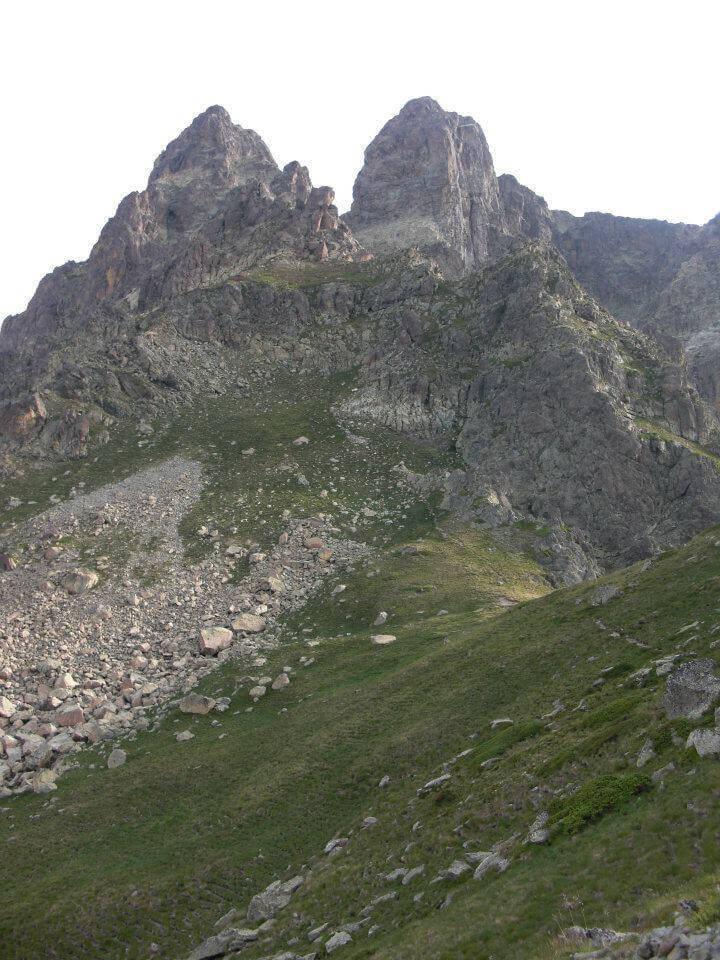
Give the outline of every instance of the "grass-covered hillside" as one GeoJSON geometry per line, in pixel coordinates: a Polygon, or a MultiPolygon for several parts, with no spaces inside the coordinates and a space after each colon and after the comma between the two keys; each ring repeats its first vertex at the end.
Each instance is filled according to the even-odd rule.
{"type": "Polygon", "coordinates": [[[556,935],[574,923],[637,929],[671,915],[680,897],[698,900],[708,922],[717,912],[719,766],[685,749],[688,721],[667,721],[660,704],[665,679],[655,662],[668,655],[713,657],[720,616],[720,543],[717,532],[704,533],[684,548],[605,578],[621,592],[597,606],[597,582],[554,592],[527,545],[533,533],[516,526],[500,535],[462,523],[398,485],[397,462],[422,471],[449,464],[449,454],[374,430],[350,441],[318,384],[296,403],[247,397],[194,410],[142,440],[134,434],[92,460],[27,478],[13,491],[24,503],[3,518],[7,526],[44,506],[52,492],[61,496],[179,452],[201,460],[208,485],[183,525],[189,564],[210,548],[194,535],[203,522],[262,544],[277,537],[276,519],[285,509],[297,516],[323,510],[367,548],[365,558],[327,578],[321,592],[282,626],[279,643],[262,667],[232,659],[200,683],[199,692],[231,698],[228,711],[194,718],[171,708],[155,729],[126,739],[127,763],[107,770],[108,742],[83,751],[50,796],[27,794],[3,801],[0,810],[0,958],[184,959],[230,909],[239,910],[238,927],[257,927],[244,918],[249,899],[275,879],[305,878],[290,902],[241,953],[249,959],[316,951],[345,927],[351,938],[338,953],[344,958],[549,958],[570,955],[556,935]],[[260,673],[274,677],[287,666],[291,683],[254,703],[248,692],[260,673]],[[494,851],[508,866],[473,879],[481,851],[494,851]],[[547,814],[545,843],[524,843],[540,814],[547,814]],[[653,755],[640,769],[635,761],[649,739],[653,755]],[[370,642],[378,631],[397,637],[386,647],[370,642]],[[322,851],[333,837],[348,841],[331,855],[322,851]],[[187,728],[194,739],[177,743],[175,734],[187,728]],[[423,793],[424,784],[445,774],[449,777],[423,793]],[[311,944],[307,932],[328,924],[311,944]],[[383,626],[372,626],[382,610],[389,616],[383,626]],[[311,442],[292,446],[300,434],[311,442]]]}

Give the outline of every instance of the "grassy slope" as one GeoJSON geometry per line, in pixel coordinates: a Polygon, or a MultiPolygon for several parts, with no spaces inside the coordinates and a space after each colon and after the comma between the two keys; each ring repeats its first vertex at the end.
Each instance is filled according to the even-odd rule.
{"type": "MultiPolygon", "coordinates": [[[[716,807],[720,770],[675,746],[657,703],[664,682],[654,677],[642,690],[625,682],[632,671],[693,638],[690,649],[707,652],[719,614],[720,551],[711,532],[641,573],[636,567],[609,579],[624,585],[625,595],[598,609],[587,604],[592,585],[561,591],[498,613],[497,595],[523,600],[546,591],[541,573],[520,549],[507,550],[484,534],[434,519],[426,508],[406,509],[388,468],[402,455],[428,467],[438,461],[435,453],[378,433],[368,449],[347,444],[327,408],[312,397],[290,410],[281,397],[256,413],[242,403],[200,412],[202,441],[191,441],[181,421],[156,437],[143,459],[183,450],[201,456],[213,482],[187,525],[188,533],[210,517],[259,539],[272,531],[279,509],[314,510],[353,511],[374,498],[408,514],[389,528],[377,517],[360,533],[384,549],[345,575],[346,592],[319,597],[290,623],[266,670],[272,675],[289,662],[297,671],[291,687],[258,703],[249,713],[243,666],[229,664],[204,683],[204,688],[234,696],[230,711],[214,719],[168,715],[158,733],[143,734],[128,745],[128,764],[108,772],[98,750],[85,752],[51,798],[24,796],[4,805],[0,818],[0,958],[146,958],[153,941],[165,957],[180,957],[209,932],[215,919],[275,878],[312,864],[312,878],[279,920],[272,940],[246,951],[249,958],[274,952],[315,924],[351,922],[370,899],[390,888],[378,875],[398,865],[426,864],[426,874],[375,914],[381,929],[371,940],[359,933],[343,958],[558,956],[553,934],[574,921],[625,926],[664,917],[679,894],[706,899],[718,864],[716,807]],[[464,839],[480,850],[528,829],[537,807],[572,813],[571,789],[605,774],[625,776],[647,735],[657,740],[659,756],[649,771],[673,760],[678,772],[574,834],[559,832],[546,848],[513,848],[513,865],[504,875],[429,886],[428,880],[461,853],[464,839]],[[314,446],[290,449],[311,482],[309,487],[279,483],[259,517],[252,497],[299,432],[313,437],[314,446]],[[416,789],[467,746],[475,750],[453,768],[453,779],[441,793],[417,800],[416,789]],[[379,609],[387,610],[398,643],[381,650],[370,645],[371,622],[379,609]],[[353,832],[348,850],[328,860],[320,854],[326,840],[353,832]],[[334,465],[328,457],[343,458],[332,498],[318,498],[334,465]],[[553,720],[538,721],[558,697],[570,708],[553,720]],[[511,730],[491,733],[489,722],[505,715],[517,721],[511,730]],[[252,444],[259,452],[249,465],[238,459],[236,450],[252,444]],[[373,830],[359,831],[360,820],[371,813],[380,820],[373,830]],[[173,734],[188,726],[196,739],[177,745],[173,734]],[[679,628],[697,619],[701,628],[678,635],[679,628]],[[298,658],[312,653],[317,663],[303,669],[298,658]],[[386,772],[393,780],[384,792],[376,784],[386,772]],[[488,771],[480,763],[493,755],[501,759],[488,771]],[[589,710],[571,712],[583,695],[589,710]],[[400,552],[403,542],[416,545],[417,553],[400,552]],[[452,885],[453,901],[437,910],[452,885]]],[[[72,480],[103,477],[92,463],[72,465],[72,480]]],[[[115,458],[117,472],[137,466],[135,438],[127,440],[127,461],[115,458]]]]}

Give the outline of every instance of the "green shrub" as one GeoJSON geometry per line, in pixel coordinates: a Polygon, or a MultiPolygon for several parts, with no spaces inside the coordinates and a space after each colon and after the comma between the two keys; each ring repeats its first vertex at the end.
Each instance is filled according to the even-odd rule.
{"type": "Polygon", "coordinates": [[[716,877],[712,885],[713,888],[706,900],[701,901],[699,909],[693,916],[693,923],[699,928],[709,926],[717,923],[720,919],[720,885],[716,877]]]}
{"type": "Polygon", "coordinates": [[[650,789],[653,784],[648,776],[640,773],[631,773],[622,775],[604,775],[586,783],[572,796],[555,801],[550,810],[551,822],[566,832],[573,833],[581,829],[587,824],[624,805],[635,796],[650,789]]]}
{"type": "Polygon", "coordinates": [[[594,758],[598,751],[609,742],[630,731],[634,724],[632,719],[624,718],[604,727],[587,737],[574,743],[560,751],[553,757],[549,758],[542,767],[542,773],[547,775],[560,769],[568,763],[575,761],[594,758]]]}
{"type": "Polygon", "coordinates": [[[543,730],[543,724],[536,720],[529,720],[505,727],[485,741],[478,745],[472,756],[475,764],[481,763],[488,759],[501,756],[509,749],[522,741],[537,735],[543,730]]]}

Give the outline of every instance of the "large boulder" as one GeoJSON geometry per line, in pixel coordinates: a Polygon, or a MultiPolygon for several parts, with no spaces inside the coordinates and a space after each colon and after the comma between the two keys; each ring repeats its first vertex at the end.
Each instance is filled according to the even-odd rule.
{"type": "Polygon", "coordinates": [[[99,579],[98,574],[94,571],[83,569],[77,569],[70,572],[63,581],[63,585],[68,594],[73,595],[81,594],[91,589],[97,584],[99,579]]]}
{"type": "Polygon", "coordinates": [[[686,662],[676,669],[668,678],[663,704],[666,715],[670,719],[684,718],[689,719],[698,719],[720,699],[720,679],[714,673],[716,665],[712,659],[699,659],[686,662]]]}
{"type": "Polygon", "coordinates": [[[265,629],[266,624],[263,618],[254,614],[244,613],[235,618],[232,622],[232,627],[234,631],[242,633],[260,633],[265,629]]]}
{"type": "Polygon", "coordinates": [[[196,693],[190,693],[181,700],[179,706],[180,711],[187,714],[206,715],[215,707],[216,701],[212,698],[196,693]]]}
{"type": "Polygon", "coordinates": [[[258,933],[254,930],[230,928],[209,938],[201,944],[189,955],[188,960],[211,960],[243,949],[245,945],[258,939],[258,933]]]}
{"type": "Polygon", "coordinates": [[[701,728],[692,731],[687,739],[686,746],[689,749],[694,747],[700,757],[720,757],[720,731],[707,728],[701,728]]]}
{"type": "Polygon", "coordinates": [[[247,918],[250,922],[269,920],[280,910],[290,902],[292,895],[303,882],[303,876],[296,876],[286,881],[274,881],[263,891],[252,898],[248,907],[247,918]]]}
{"type": "Polygon", "coordinates": [[[200,653],[209,656],[213,656],[230,647],[233,641],[233,634],[231,630],[221,627],[211,627],[200,630],[199,647],[200,653]]]}

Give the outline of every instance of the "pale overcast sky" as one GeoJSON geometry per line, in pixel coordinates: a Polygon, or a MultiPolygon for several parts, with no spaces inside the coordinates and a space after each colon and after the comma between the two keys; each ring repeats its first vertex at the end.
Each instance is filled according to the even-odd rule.
{"type": "Polygon", "coordinates": [[[309,166],[313,182],[335,186],[341,211],[347,210],[364,148],[381,126],[410,98],[430,94],[446,109],[472,115],[484,128],[499,172],[510,172],[545,197],[551,206],[582,214],[585,210],[704,223],[720,209],[720,124],[718,120],[720,4],[714,2],[516,0],[423,2],[316,0],[249,4],[224,0],[129,0],[113,4],[99,0],[36,0],[4,4],[0,72],[4,148],[0,152],[0,198],[3,218],[0,317],[23,309],[42,275],[67,259],[85,259],[103,224],[126,193],[144,186],[156,154],[198,113],[213,102],[225,105],[236,123],[258,130],[282,166],[294,158],[309,166]]]}

